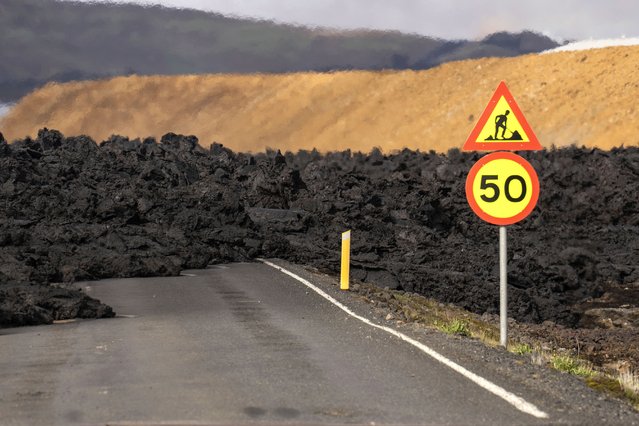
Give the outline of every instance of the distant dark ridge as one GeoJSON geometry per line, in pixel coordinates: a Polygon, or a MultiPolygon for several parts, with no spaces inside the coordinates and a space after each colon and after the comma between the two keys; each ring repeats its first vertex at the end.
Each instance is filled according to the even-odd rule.
{"type": "Polygon", "coordinates": [[[147,75],[173,75],[180,74],[321,71],[358,69],[369,70],[394,69],[425,69],[448,61],[489,56],[511,56],[540,51],[559,45],[545,36],[526,31],[520,34],[499,33],[480,41],[450,41],[400,32],[318,30],[264,21],[233,18],[203,11],[123,4],[61,2],[53,0],[3,0],[0,6],[0,38],[3,50],[3,62],[0,66],[0,102],[16,100],[35,88],[52,81],[61,82],[134,74],[147,75]]]}
{"type": "Polygon", "coordinates": [[[558,43],[547,37],[531,31],[524,31],[520,33],[499,32],[489,35],[482,40],[483,43],[500,47],[506,49],[517,51],[523,54],[537,52],[551,49],[557,47],[558,43]]]}

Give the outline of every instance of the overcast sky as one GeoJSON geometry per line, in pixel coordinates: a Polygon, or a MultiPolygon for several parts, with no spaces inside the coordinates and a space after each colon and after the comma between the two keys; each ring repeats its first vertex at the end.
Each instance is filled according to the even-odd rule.
{"type": "MultiPolygon", "coordinates": [[[[639,36],[639,0],[633,0],[158,0],[154,1],[142,0],[135,3],[160,4],[170,6],[194,8],[239,16],[254,17],[313,26],[325,26],[339,28],[367,28],[397,30],[450,39],[455,38],[475,39],[499,30],[516,31],[531,29],[558,39],[574,39],[632,37],[639,36]]],[[[121,3],[130,3],[130,0],[114,0],[121,3]]]]}

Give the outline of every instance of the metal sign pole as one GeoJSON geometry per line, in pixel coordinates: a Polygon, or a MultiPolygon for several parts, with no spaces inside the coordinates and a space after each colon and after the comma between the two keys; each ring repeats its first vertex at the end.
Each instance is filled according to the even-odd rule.
{"type": "Polygon", "coordinates": [[[500,346],[507,347],[508,336],[507,325],[507,312],[508,314],[507,305],[507,234],[505,226],[500,226],[499,256],[500,266],[500,346]]]}

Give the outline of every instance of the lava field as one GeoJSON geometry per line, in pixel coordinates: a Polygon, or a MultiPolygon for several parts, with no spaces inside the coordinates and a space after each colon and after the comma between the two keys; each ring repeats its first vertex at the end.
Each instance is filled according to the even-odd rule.
{"type": "MultiPolygon", "coordinates": [[[[217,143],[204,150],[193,136],[166,134],[159,142],[114,136],[99,144],[85,136],[65,137],[57,131],[42,129],[35,140],[29,138],[9,144],[0,137],[0,326],[39,324],[72,317],[113,317],[113,310],[81,293],[72,285],[74,281],[116,277],[177,275],[184,268],[205,268],[208,264],[249,260],[259,257],[277,257],[332,273],[338,273],[340,233],[352,229],[352,278],[381,286],[415,292],[480,313],[498,313],[498,228],[478,220],[467,205],[464,190],[466,174],[480,155],[451,150],[446,155],[405,150],[394,154],[341,152],[326,154],[310,151],[283,154],[273,151],[257,154],[235,153],[217,143]]],[[[608,292],[635,288],[639,278],[639,147],[606,151],[571,147],[523,154],[539,173],[541,189],[539,204],[529,218],[509,228],[509,314],[518,321],[532,323],[550,321],[568,327],[585,326],[584,306],[608,292]]]]}

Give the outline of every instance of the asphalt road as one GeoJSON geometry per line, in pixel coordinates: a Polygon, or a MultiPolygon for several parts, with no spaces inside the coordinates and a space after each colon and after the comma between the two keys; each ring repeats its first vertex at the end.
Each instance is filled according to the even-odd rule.
{"type": "MultiPolygon", "coordinates": [[[[250,424],[254,423],[367,424],[540,424],[559,421],[556,411],[550,410],[550,419],[543,420],[524,413],[414,347],[385,332],[363,324],[290,277],[264,264],[235,264],[190,272],[193,276],[107,280],[82,284],[90,294],[113,306],[120,317],[107,320],[80,321],[48,326],[0,330],[0,425],[101,424],[250,424]]],[[[544,409],[543,391],[528,394],[504,377],[486,377],[544,409]]],[[[565,411],[562,422],[571,415],[565,411]]],[[[577,424],[588,419],[577,417],[577,424]]]]}

